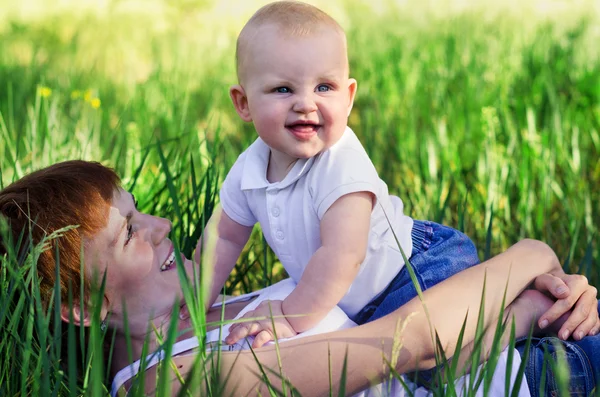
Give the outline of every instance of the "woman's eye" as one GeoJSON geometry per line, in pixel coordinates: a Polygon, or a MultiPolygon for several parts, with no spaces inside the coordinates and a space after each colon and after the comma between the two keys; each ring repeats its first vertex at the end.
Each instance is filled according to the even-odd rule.
{"type": "Polygon", "coordinates": [[[127,235],[126,239],[125,244],[126,245],[130,242],[133,237],[134,233],[133,231],[133,227],[130,223],[127,228],[127,235]]]}
{"type": "Polygon", "coordinates": [[[292,91],[287,87],[277,87],[275,90],[275,92],[280,93],[289,93],[292,91]]]}
{"type": "Polygon", "coordinates": [[[319,92],[326,92],[331,90],[331,88],[330,86],[325,84],[322,84],[318,86],[316,91],[319,92]]]}

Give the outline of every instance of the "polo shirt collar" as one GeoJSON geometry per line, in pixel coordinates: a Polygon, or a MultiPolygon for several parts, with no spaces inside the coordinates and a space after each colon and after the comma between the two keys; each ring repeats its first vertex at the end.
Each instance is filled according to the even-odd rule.
{"type": "Polygon", "coordinates": [[[266,176],[270,153],[270,149],[261,138],[257,138],[253,144],[247,149],[241,181],[241,190],[251,190],[272,187],[278,189],[282,189],[292,184],[309,171],[314,161],[314,158],[304,159],[298,159],[283,180],[275,183],[271,183],[267,180],[266,176]]]}

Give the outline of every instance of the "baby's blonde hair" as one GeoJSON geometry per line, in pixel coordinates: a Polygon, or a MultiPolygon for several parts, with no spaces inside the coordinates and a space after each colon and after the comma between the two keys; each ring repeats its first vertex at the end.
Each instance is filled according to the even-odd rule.
{"type": "Polygon", "coordinates": [[[281,34],[290,37],[306,37],[327,28],[340,35],[346,45],[345,33],[341,26],[333,18],[323,11],[316,7],[309,4],[298,1],[277,1],[266,5],[259,9],[247,22],[238,36],[236,46],[236,68],[238,80],[242,82],[242,68],[249,55],[249,48],[254,39],[258,28],[268,25],[274,25],[279,30],[281,34]]]}

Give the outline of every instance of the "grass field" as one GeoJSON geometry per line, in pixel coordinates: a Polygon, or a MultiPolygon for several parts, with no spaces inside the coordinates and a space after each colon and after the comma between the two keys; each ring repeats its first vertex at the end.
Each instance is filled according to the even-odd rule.
{"type": "MultiPolygon", "coordinates": [[[[466,231],[477,244],[482,259],[496,254],[525,236],[544,240],[554,248],[567,270],[585,274],[596,286],[600,280],[600,45],[600,5],[592,0],[507,2],[446,0],[441,2],[337,0],[317,2],[347,29],[352,74],[358,81],[358,94],[350,122],[392,193],[402,198],[411,217],[438,221],[466,231]]],[[[245,21],[262,2],[254,1],[64,1],[53,2],[9,0],[0,5],[0,188],[33,170],[63,160],[78,158],[100,161],[115,168],[138,199],[142,210],[174,220],[173,236],[183,252],[189,256],[214,205],[222,179],[237,156],[255,137],[252,127],[239,121],[228,98],[228,86],[236,82],[233,59],[235,36],[245,21]]],[[[27,356],[41,350],[22,339],[16,348],[4,339],[0,346],[0,395],[18,391],[37,396],[45,388],[34,380],[36,374],[49,372],[27,356]],[[24,368],[32,367],[31,375],[14,373],[12,354],[24,368]]],[[[230,291],[243,292],[262,287],[284,277],[283,270],[256,230],[228,284],[230,291]]],[[[11,323],[6,309],[0,312],[0,329],[11,323]]],[[[87,388],[87,393],[102,395],[102,385],[87,388]]],[[[10,278],[3,269],[4,292],[10,278]]],[[[12,302],[5,292],[0,302],[12,302]]]]}

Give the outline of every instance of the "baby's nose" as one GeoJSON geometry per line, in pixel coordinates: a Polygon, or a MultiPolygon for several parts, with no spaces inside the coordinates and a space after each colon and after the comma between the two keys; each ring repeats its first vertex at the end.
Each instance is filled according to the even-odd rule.
{"type": "Polygon", "coordinates": [[[316,110],[317,109],[316,104],[311,94],[307,94],[305,95],[300,95],[294,106],[294,111],[304,113],[308,113],[316,110]]]}

